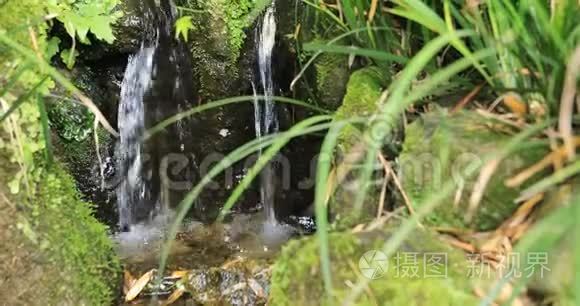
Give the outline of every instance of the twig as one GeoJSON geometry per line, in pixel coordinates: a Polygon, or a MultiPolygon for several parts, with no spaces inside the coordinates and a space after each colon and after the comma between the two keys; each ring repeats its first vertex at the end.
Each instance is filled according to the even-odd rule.
{"type": "Polygon", "coordinates": [[[98,131],[99,125],[99,121],[96,117],[95,119],[94,124],[94,136],[95,148],[98,161],[101,180],[101,190],[102,192],[105,188],[105,183],[104,170],[102,158],[100,152],[100,147],[98,131]]]}
{"type": "MultiPolygon", "coordinates": [[[[561,159],[567,156],[567,148],[561,147],[549,154],[537,163],[519,173],[513,177],[505,181],[505,185],[509,187],[518,187],[524,183],[533,176],[546,168],[551,165],[554,164],[554,165],[561,164],[561,159]]],[[[573,141],[574,146],[580,146],[580,136],[576,136],[573,141]]]]}
{"type": "Polygon", "coordinates": [[[475,185],[469,201],[469,205],[464,219],[467,222],[471,222],[480,203],[486,188],[490,180],[492,175],[494,174],[502,160],[504,156],[498,156],[498,157],[489,161],[482,169],[475,185]]]}
{"type": "Polygon", "coordinates": [[[560,106],[559,125],[559,130],[563,138],[569,161],[575,160],[575,149],[573,137],[572,120],[574,109],[574,99],[575,101],[577,79],[580,74],[580,46],[575,49],[575,50],[568,64],[567,69],[563,92],[562,93],[560,106]]]}
{"type": "Polygon", "coordinates": [[[412,204],[401,183],[397,175],[393,170],[389,163],[385,158],[381,152],[378,156],[386,171],[388,171],[392,174],[393,180],[395,184],[399,190],[403,198],[408,210],[411,215],[415,214],[415,211],[412,204]]]}
{"type": "Polygon", "coordinates": [[[461,110],[479,94],[483,87],[483,83],[475,87],[472,91],[456,104],[456,105],[451,111],[451,113],[455,113],[461,110]]]}
{"type": "Polygon", "coordinates": [[[379,199],[379,203],[377,213],[377,218],[381,218],[384,209],[384,205],[386,197],[386,191],[389,179],[390,179],[390,172],[388,172],[385,168],[385,176],[383,180],[383,182],[379,199]]]}

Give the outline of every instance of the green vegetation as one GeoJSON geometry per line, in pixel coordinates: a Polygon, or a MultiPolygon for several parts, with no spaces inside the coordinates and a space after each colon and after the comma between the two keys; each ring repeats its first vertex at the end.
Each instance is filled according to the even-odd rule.
{"type": "MultiPolygon", "coordinates": [[[[471,284],[467,277],[467,263],[460,251],[454,250],[438,241],[436,237],[426,232],[419,231],[411,235],[400,250],[400,257],[394,257],[387,263],[385,274],[369,283],[364,295],[352,305],[374,305],[378,303],[382,305],[475,305],[477,300],[470,292],[471,284]],[[424,254],[443,252],[448,254],[449,269],[445,280],[422,277],[426,267],[422,259],[424,254]],[[415,254],[418,260],[415,264],[413,257],[405,257],[404,253],[415,254]],[[404,276],[414,274],[414,268],[419,273],[415,276],[404,276]],[[405,270],[412,264],[412,270],[405,270]]],[[[360,274],[358,267],[362,256],[368,251],[381,246],[383,239],[388,239],[390,230],[384,229],[359,234],[343,233],[330,233],[330,256],[334,262],[341,263],[332,266],[332,277],[337,285],[329,298],[321,301],[324,291],[319,263],[317,239],[310,238],[293,241],[286,245],[273,268],[272,283],[270,298],[270,305],[334,305],[347,300],[350,293],[349,282],[358,278],[360,274]]]]}
{"type": "MultiPolygon", "coordinates": [[[[277,35],[296,44],[288,51],[299,63],[288,96],[309,97],[309,103],[276,96],[273,101],[308,108],[308,115],[287,111],[295,122],[291,128],[252,141],[231,152],[194,185],[181,202],[160,259],[159,273],[164,271],[173,240],[187,214],[207,185],[227,168],[260,151],[259,158],[232,189],[217,222],[223,220],[268,163],[295,138],[326,132],[317,161],[313,204],[317,225],[316,236],[290,242],[275,261],[269,300],[272,305],[310,304],[385,305],[489,305],[507,301],[503,289],[511,288],[510,297],[518,300],[527,288],[537,289],[542,303],[558,305],[580,304],[580,248],[569,241],[580,236],[578,180],[580,165],[576,148],[580,146],[579,126],[580,4],[575,0],[548,1],[532,0],[456,1],[445,0],[321,0],[296,2],[294,32],[277,35]],[[469,253],[492,253],[486,264],[518,251],[520,256],[544,252],[557,253],[565,268],[553,266],[561,278],[547,279],[506,275],[475,295],[472,282],[465,278],[465,254],[439,241],[439,233],[469,253]],[[422,278],[397,279],[391,269],[384,278],[370,282],[356,267],[365,250],[382,250],[393,266],[397,251],[446,252],[452,264],[449,277],[443,280],[422,278]],[[391,149],[401,143],[401,134],[405,134],[402,153],[391,149]]],[[[90,204],[82,202],[68,173],[61,169],[60,162],[69,160],[53,153],[52,133],[57,134],[66,153],[89,160],[96,152],[88,146],[92,132],[117,134],[93,103],[50,63],[63,62],[70,70],[77,62],[76,44],[112,43],[119,0],[23,1],[6,0],[0,3],[0,146],[3,150],[0,171],[6,181],[2,187],[3,202],[11,202],[18,235],[25,237],[27,246],[47,256],[47,270],[63,267],[58,279],[71,294],[65,297],[81,304],[106,304],[113,298],[112,289],[119,267],[105,228],[93,219],[90,204]],[[83,106],[69,106],[66,99],[48,106],[45,101],[57,84],[83,106]],[[69,37],[52,37],[57,25],[64,29],[69,37]]],[[[192,50],[195,76],[199,84],[200,104],[160,122],[147,132],[148,137],[185,118],[236,103],[254,103],[255,96],[226,97],[247,91],[253,64],[244,62],[252,25],[270,1],[181,0],[173,37],[185,41],[192,50]]],[[[209,269],[211,275],[222,271],[209,269]]]]}
{"type": "Polygon", "coordinates": [[[482,163],[481,156],[496,151],[509,141],[512,128],[499,122],[487,119],[470,112],[463,112],[449,116],[443,112],[435,110],[425,115],[407,127],[404,148],[400,156],[400,163],[403,186],[413,203],[423,203],[425,199],[438,190],[446,181],[455,181],[459,188],[456,194],[449,195],[425,220],[428,224],[441,227],[472,228],[478,231],[487,231],[496,229],[505,220],[512,215],[518,206],[515,200],[524,188],[509,188],[503,183],[510,177],[533,164],[548,153],[543,142],[531,142],[522,146],[513,154],[501,162],[494,174],[494,178],[489,184],[474,219],[466,222],[464,217],[467,213],[469,200],[474,190],[476,179],[462,181],[463,177],[462,171],[470,164],[482,163]]]}
{"type": "MultiPolygon", "coordinates": [[[[63,23],[73,42],[72,50],[64,50],[61,55],[70,68],[75,56],[62,56],[74,53],[76,38],[82,43],[90,43],[87,34],[91,33],[98,39],[112,42],[111,26],[117,15],[110,15],[117,1],[84,2],[58,1],[3,1],[0,16],[0,63],[3,73],[0,79],[0,98],[2,113],[0,136],[0,145],[2,149],[2,198],[18,205],[18,228],[26,240],[10,242],[31,245],[23,251],[23,269],[53,271],[52,279],[39,284],[30,277],[31,284],[38,286],[35,291],[46,294],[30,303],[43,304],[68,303],[92,305],[107,305],[115,298],[112,284],[116,283],[119,267],[106,227],[94,219],[91,205],[82,201],[72,179],[53,158],[51,135],[45,97],[55,86],[54,79],[75,93],[79,93],[64,77],[44,63],[58,53],[61,40],[57,37],[47,38],[50,28],[57,20],[63,23]],[[35,261],[34,256],[41,256],[43,261],[35,261]]],[[[60,119],[51,122],[53,126],[57,126],[66,138],[77,140],[86,138],[90,130],[85,125],[88,120],[76,120],[67,113],[64,106],[56,106],[50,111],[58,113],[60,119]]],[[[79,116],[92,116],[84,109],[79,109],[79,116]]],[[[85,105],[93,106],[89,99],[85,105]]],[[[9,275],[15,271],[7,270],[9,275]]]]}

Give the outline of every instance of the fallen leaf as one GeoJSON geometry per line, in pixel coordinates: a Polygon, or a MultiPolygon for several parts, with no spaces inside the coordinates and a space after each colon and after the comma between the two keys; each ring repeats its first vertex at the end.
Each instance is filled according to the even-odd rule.
{"type": "Polygon", "coordinates": [[[523,102],[521,97],[518,95],[514,93],[508,93],[510,94],[506,94],[503,100],[504,105],[514,114],[521,118],[522,117],[523,117],[527,114],[528,110],[526,103],[523,102]]]}
{"type": "Polygon", "coordinates": [[[179,279],[183,278],[188,275],[189,271],[181,270],[183,271],[173,271],[169,278],[174,279],[179,279]]]}
{"type": "Polygon", "coordinates": [[[152,269],[139,278],[130,289],[126,295],[125,300],[127,302],[129,302],[135,299],[142,291],[145,287],[151,280],[156,269],[152,269]]]}
{"type": "Polygon", "coordinates": [[[182,287],[178,287],[168,298],[163,304],[164,305],[169,305],[174,303],[182,297],[185,292],[185,289],[182,287]]]}
{"type": "Polygon", "coordinates": [[[128,270],[124,270],[124,274],[123,293],[126,295],[130,289],[135,284],[136,280],[134,276],[128,270]]]}

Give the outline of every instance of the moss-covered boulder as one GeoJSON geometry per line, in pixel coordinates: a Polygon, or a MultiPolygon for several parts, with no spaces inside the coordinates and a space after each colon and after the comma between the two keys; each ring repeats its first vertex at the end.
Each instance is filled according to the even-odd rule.
{"type": "MultiPolygon", "coordinates": [[[[387,81],[379,67],[367,67],[354,72],[350,77],[345,96],[340,107],[335,114],[335,120],[347,120],[359,117],[369,117],[377,111],[380,101],[381,95],[386,86],[387,81]]],[[[340,137],[338,146],[341,152],[347,153],[353,145],[360,141],[360,133],[357,125],[348,125],[343,131],[340,137]]]]}
{"type": "Polygon", "coordinates": [[[8,305],[110,305],[115,298],[120,268],[112,244],[107,235],[107,228],[94,219],[91,206],[81,200],[70,177],[56,164],[40,173],[36,192],[31,196],[26,194],[24,189],[17,194],[12,194],[5,188],[15,169],[2,156],[0,170],[0,190],[3,195],[0,199],[0,263],[0,275],[2,275],[2,285],[0,289],[0,299],[8,305]]]}
{"type": "Polygon", "coordinates": [[[350,71],[348,63],[348,56],[333,54],[322,54],[317,59],[314,64],[316,72],[316,80],[317,100],[319,105],[325,109],[332,110],[336,110],[341,106],[347,90],[347,85],[349,81],[350,71]]]}
{"type": "Polygon", "coordinates": [[[424,221],[431,225],[473,229],[481,231],[492,230],[513,213],[519,205],[513,201],[519,196],[520,188],[510,188],[505,185],[504,181],[542,158],[546,153],[544,144],[531,142],[525,143],[513,154],[503,159],[495,171],[485,190],[475,215],[469,223],[466,217],[468,203],[478,176],[466,179],[464,174],[468,166],[474,163],[483,163],[485,155],[497,151],[507,144],[516,132],[504,124],[486,119],[476,113],[464,112],[450,115],[442,111],[433,111],[423,116],[407,127],[403,151],[400,157],[400,174],[404,188],[414,205],[420,205],[423,201],[434,193],[440,192],[445,183],[452,181],[456,184],[456,192],[449,194],[443,202],[424,221]]]}
{"type": "Polygon", "coordinates": [[[351,295],[353,286],[366,275],[370,278],[367,287],[352,305],[407,305],[411,306],[428,305],[476,305],[477,300],[471,293],[471,285],[468,279],[467,265],[463,254],[446,246],[430,233],[422,231],[417,231],[410,235],[392,258],[382,258],[382,254],[372,251],[381,249],[383,244],[391,235],[389,230],[375,230],[377,231],[356,234],[346,233],[334,233],[329,235],[331,270],[333,288],[332,297],[325,296],[319,256],[319,245],[316,237],[292,241],[284,248],[273,268],[269,305],[339,305],[351,295]],[[429,259],[440,260],[446,264],[436,265],[429,259]]]}

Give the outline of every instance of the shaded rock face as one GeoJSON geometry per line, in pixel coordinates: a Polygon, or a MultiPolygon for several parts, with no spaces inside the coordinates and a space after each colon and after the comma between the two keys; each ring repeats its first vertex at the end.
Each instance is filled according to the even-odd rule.
{"type": "MultiPolygon", "coordinates": [[[[111,45],[96,43],[88,49],[82,49],[77,65],[72,72],[75,83],[91,97],[113,126],[119,126],[117,120],[121,87],[128,57],[138,51],[141,45],[155,37],[156,28],[160,29],[159,46],[155,55],[153,85],[145,97],[146,129],[175,114],[209,102],[228,97],[253,94],[252,85],[256,75],[256,46],[253,27],[248,28],[239,56],[234,59],[227,45],[227,33],[219,30],[224,28],[224,20],[203,14],[193,19],[197,24],[187,44],[174,38],[173,28],[174,12],[168,1],[161,1],[165,14],[152,13],[153,1],[139,2],[129,0],[122,3],[124,15],[114,27],[118,39],[111,45]]],[[[147,141],[145,152],[149,158],[145,173],[151,193],[145,205],[150,208],[157,200],[176,206],[185,195],[216,164],[232,151],[255,138],[253,105],[251,101],[225,106],[196,114],[169,127],[147,141]],[[167,186],[167,180],[175,184],[167,186]]],[[[120,180],[127,174],[110,163],[114,160],[115,140],[102,133],[100,149],[103,164],[99,165],[92,133],[81,141],[65,141],[64,150],[76,143],[91,149],[85,154],[63,154],[87,198],[98,205],[97,215],[111,225],[116,224],[117,217],[114,208],[115,198],[114,191],[120,180]],[[100,165],[105,168],[105,190],[101,190],[100,165]]],[[[292,141],[282,154],[286,160],[279,165],[277,180],[278,189],[276,209],[282,219],[290,215],[302,215],[312,203],[313,167],[320,140],[316,137],[292,141]],[[286,178],[287,164],[291,165],[290,179],[286,178]]],[[[237,184],[244,176],[257,157],[253,156],[236,164],[214,179],[195,204],[191,213],[198,219],[209,222],[213,220],[237,184]]],[[[289,85],[295,73],[295,56],[291,43],[284,36],[294,30],[293,3],[281,1],[278,5],[278,20],[280,24],[273,64],[277,95],[290,96],[289,85]]],[[[282,130],[288,129],[295,123],[314,114],[302,108],[279,103],[278,113],[282,130]]],[[[252,186],[234,207],[234,211],[254,211],[260,208],[259,186],[252,186]]],[[[150,211],[136,218],[142,220],[149,217],[150,211]]]]}

